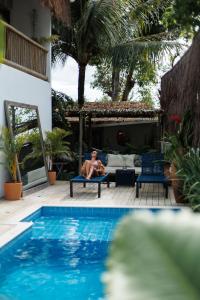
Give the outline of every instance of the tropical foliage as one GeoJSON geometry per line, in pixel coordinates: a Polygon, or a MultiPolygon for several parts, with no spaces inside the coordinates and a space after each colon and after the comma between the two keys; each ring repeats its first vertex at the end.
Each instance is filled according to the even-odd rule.
{"type": "Polygon", "coordinates": [[[53,61],[60,60],[64,63],[69,55],[75,59],[79,67],[78,94],[78,99],[79,105],[83,105],[84,101],[84,87],[86,66],[94,62],[94,58],[105,57],[112,66],[112,99],[117,101],[119,92],[119,73],[121,69],[127,71],[126,85],[127,89],[124,95],[124,99],[128,98],[129,85],[135,68],[135,65],[139,60],[138,56],[142,53],[146,60],[155,60],[155,57],[159,57],[161,52],[170,50],[175,47],[175,43],[165,41],[171,39],[173,35],[167,31],[163,32],[150,31],[152,24],[158,23],[159,12],[164,10],[168,6],[170,1],[157,0],[153,0],[148,3],[142,0],[109,1],[105,0],[101,1],[79,0],[71,4],[72,18],[72,25],[69,29],[56,21],[54,21],[53,32],[61,37],[53,46],[53,61]]]}
{"type": "Polygon", "coordinates": [[[0,147],[0,151],[4,153],[1,164],[5,165],[10,175],[11,180],[12,182],[16,182],[18,181],[17,174],[17,169],[18,157],[22,148],[24,145],[27,139],[26,140],[26,135],[20,135],[14,138],[12,136],[11,131],[7,128],[3,128],[1,129],[0,138],[0,143],[1,143],[0,147]]]}
{"type": "Polygon", "coordinates": [[[200,26],[200,2],[197,0],[176,0],[171,3],[171,4],[166,11],[164,16],[163,21],[167,23],[168,28],[174,28],[178,29],[181,34],[189,37],[190,36],[199,30],[200,26]]]}
{"type": "Polygon", "coordinates": [[[48,169],[51,170],[52,170],[53,161],[60,156],[64,154],[68,156],[71,156],[72,153],[71,152],[70,147],[69,149],[70,142],[65,139],[70,136],[72,133],[63,129],[57,128],[55,128],[51,131],[46,132],[45,147],[45,152],[48,162],[48,169]]]}
{"type": "Polygon", "coordinates": [[[41,142],[41,138],[40,134],[38,130],[34,131],[32,131],[28,133],[28,140],[32,147],[31,152],[30,154],[26,155],[23,161],[24,163],[30,159],[39,160],[41,159],[43,155],[41,142]]]}
{"type": "Polygon", "coordinates": [[[200,203],[200,156],[200,152],[198,148],[192,148],[193,140],[193,134],[194,132],[193,127],[194,125],[192,112],[189,109],[185,114],[182,121],[180,116],[175,114],[170,116],[171,122],[173,122],[175,127],[174,129],[174,133],[166,135],[165,140],[168,142],[165,153],[165,159],[170,162],[173,163],[176,168],[177,172],[176,171],[177,178],[184,184],[181,184],[181,192],[184,196],[187,201],[194,207],[200,203]]]}
{"type": "MultiPolygon", "coordinates": [[[[68,156],[72,155],[70,148],[69,149],[70,142],[65,139],[70,136],[72,134],[71,131],[58,128],[55,128],[51,131],[49,131],[45,132],[46,137],[44,143],[44,149],[47,162],[49,171],[50,170],[52,170],[53,165],[53,161],[60,156],[64,154],[68,156]]],[[[43,154],[41,144],[41,138],[39,132],[32,132],[28,134],[28,139],[32,146],[32,150],[30,154],[26,156],[25,160],[23,162],[27,161],[29,159],[36,159],[36,160],[41,158],[43,154]]]]}
{"type": "Polygon", "coordinates": [[[74,104],[73,100],[70,97],[63,93],[52,90],[52,116],[53,128],[56,127],[61,128],[67,130],[69,129],[70,125],[67,121],[66,118],[66,111],[68,108],[73,106],[74,104]]]}
{"type": "Polygon", "coordinates": [[[81,106],[84,102],[84,88],[86,67],[92,57],[107,47],[112,47],[121,31],[121,18],[122,10],[120,1],[102,0],[104,1],[85,1],[79,0],[71,3],[72,21],[71,27],[65,27],[61,24],[55,21],[53,27],[53,31],[60,36],[60,40],[53,45],[53,60],[59,59],[64,62],[68,56],[70,56],[75,59],[78,64],[79,68],[78,93],[78,101],[81,106]]]}
{"type": "Polygon", "coordinates": [[[169,162],[174,163],[178,160],[179,156],[181,156],[189,150],[192,145],[193,141],[193,118],[191,110],[187,110],[182,119],[178,114],[174,114],[169,116],[169,117],[171,124],[171,132],[165,134],[164,141],[168,143],[168,145],[165,152],[165,157],[169,162]]]}
{"type": "MultiPolygon", "coordinates": [[[[157,84],[157,68],[155,62],[151,62],[146,55],[142,52],[137,58],[134,62],[132,57],[131,68],[130,65],[123,64],[118,70],[118,76],[119,74],[118,83],[118,92],[116,100],[121,101],[133,100],[133,95],[130,95],[131,92],[137,85],[138,89],[139,95],[137,95],[137,100],[141,100],[144,102],[146,102],[153,104],[151,92],[151,84],[157,84]]],[[[95,61],[96,70],[94,74],[94,79],[91,86],[100,90],[111,99],[113,98],[113,77],[114,71],[113,66],[111,62],[108,58],[103,58],[95,61]]]]}
{"type": "Polygon", "coordinates": [[[125,218],[118,227],[112,243],[107,265],[108,269],[104,277],[104,281],[106,284],[106,299],[111,300],[162,300],[198,300],[200,297],[199,282],[199,273],[200,263],[198,258],[200,245],[199,235],[200,225],[200,219],[199,215],[188,211],[184,211],[176,213],[172,211],[162,212],[158,214],[143,211],[141,212],[134,212],[132,215],[125,218]]]}
{"type": "Polygon", "coordinates": [[[191,204],[194,209],[198,205],[200,205],[200,149],[195,149],[191,148],[184,156],[177,156],[177,160],[178,170],[177,175],[183,182],[183,190],[182,192],[185,197],[191,204]]]}

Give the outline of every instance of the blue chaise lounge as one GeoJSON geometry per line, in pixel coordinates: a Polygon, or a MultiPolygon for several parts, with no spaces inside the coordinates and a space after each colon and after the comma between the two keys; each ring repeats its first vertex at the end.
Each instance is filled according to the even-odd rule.
{"type": "Polygon", "coordinates": [[[92,179],[87,179],[84,177],[80,175],[75,177],[70,180],[70,197],[73,197],[73,183],[83,183],[83,186],[86,187],[86,183],[94,183],[98,184],[98,198],[102,197],[101,196],[101,184],[103,183],[107,183],[107,185],[108,189],[110,185],[109,180],[109,173],[108,173],[103,176],[99,176],[91,178],[92,179]]]}
{"type": "Polygon", "coordinates": [[[168,190],[169,180],[164,174],[164,158],[163,154],[159,153],[147,153],[142,155],[142,171],[140,175],[138,177],[136,181],[136,198],[140,197],[139,196],[139,190],[141,187],[143,183],[149,183],[155,184],[153,183],[158,183],[162,184],[165,189],[165,197],[168,198],[168,190]]]}

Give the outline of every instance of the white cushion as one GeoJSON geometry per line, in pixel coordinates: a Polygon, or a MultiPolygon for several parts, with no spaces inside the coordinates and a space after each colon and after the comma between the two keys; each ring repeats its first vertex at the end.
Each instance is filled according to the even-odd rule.
{"type": "Polygon", "coordinates": [[[135,174],[140,175],[142,170],[142,168],[140,167],[134,167],[135,173],[135,174]]]}
{"type": "Polygon", "coordinates": [[[134,162],[135,154],[130,154],[132,155],[122,155],[122,157],[124,161],[124,166],[127,167],[133,167],[134,166],[134,162]]]}
{"type": "Polygon", "coordinates": [[[135,154],[126,155],[118,154],[108,154],[108,161],[107,166],[110,167],[128,167],[133,168],[134,166],[134,162],[135,154]]]}
{"type": "MultiPolygon", "coordinates": [[[[121,167],[112,167],[106,166],[105,168],[105,172],[108,173],[115,174],[115,173],[117,169],[121,169],[123,167],[119,168],[121,167]]],[[[127,167],[127,169],[134,169],[135,170],[135,174],[137,174],[137,175],[141,173],[141,167],[129,167],[131,168],[127,167]]]]}
{"type": "Polygon", "coordinates": [[[119,168],[121,167],[112,167],[106,166],[105,168],[105,172],[108,173],[114,174],[116,171],[116,169],[120,169],[123,167],[119,168]]]}
{"type": "Polygon", "coordinates": [[[118,154],[119,155],[113,154],[108,154],[107,157],[108,157],[108,161],[107,166],[110,167],[122,167],[124,166],[124,162],[122,158],[122,155],[118,154]]]}

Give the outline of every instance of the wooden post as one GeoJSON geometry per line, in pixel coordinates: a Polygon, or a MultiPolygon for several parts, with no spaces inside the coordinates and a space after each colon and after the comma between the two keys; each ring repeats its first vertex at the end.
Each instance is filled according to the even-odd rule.
{"type": "Polygon", "coordinates": [[[91,152],[92,142],[92,123],[91,118],[89,115],[88,126],[88,145],[91,152]]]}
{"type": "Polygon", "coordinates": [[[163,128],[163,119],[162,115],[159,114],[158,117],[157,128],[158,126],[157,133],[157,137],[159,140],[160,141],[159,146],[159,151],[163,151],[162,150],[161,148],[162,148],[161,144],[162,146],[161,142],[164,136],[162,135],[164,135],[163,128]]]}
{"type": "Polygon", "coordinates": [[[80,113],[79,120],[79,174],[81,173],[82,159],[82,154],[83,138],[83,117],[80,113]]]}

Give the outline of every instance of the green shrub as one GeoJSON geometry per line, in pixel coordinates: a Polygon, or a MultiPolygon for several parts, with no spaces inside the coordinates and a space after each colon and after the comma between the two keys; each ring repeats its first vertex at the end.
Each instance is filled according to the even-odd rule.
{"type": "Polygon", "coordinates": [[[191,148],[188,152],[188,153],[183,156],[178,156],[177,159],[178,166],[178,170],[177,174],[179,178],[183,180],[184,183],[183,188],[183,193],[186,198],[191,204],[193,207],[199,204],[200,204],[200,149],[195,149],[191,148]]]}

